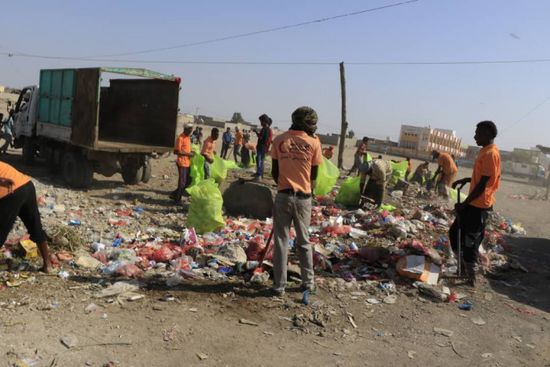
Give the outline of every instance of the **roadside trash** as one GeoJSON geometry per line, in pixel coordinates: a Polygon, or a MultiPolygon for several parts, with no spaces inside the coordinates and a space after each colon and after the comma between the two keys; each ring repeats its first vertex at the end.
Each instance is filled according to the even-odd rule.
{"type": "Polygon", "coordinates": [[[458,307],[460,310],[469,311],[473,308],[473,304],[471,302],[467,301],[464,302],[458,305],[458,307]]]}
{"type": "Polygon", "coordinates": [[[428,284],[433,285],[437,284],[439,276],[440,270],[439,266],[436,265],[427,260],[424,256],[418,256],[410,255],[400,259],[397,263],[396,268],[398,273],[403,276],[413,279],[419,280],[428,284]]]}
{"type": "Polygon", "coordinates": [[[326,195],[331,192],[337,181],[340,173],[337,167],[329,160],[323,157],[323,162],[319,165],[315,188],[314,189],[314,195],[318,196],[322,196],[326,195]]]}
{"type": "Polygon", "coordinates": [[[81,225],[81,221],[80,220],[72,219],[71,219],[68,224],[71,226],[79,226],[81,225]]]}
{"type": "Polygon", "coordinates": [[[194,228],[198,234],[219,230],[225,225],[222,215],[222,209],[223,201],[221,193],[219,189],[212,179],[208,179],[203,181],[187,190],[191,196],[191,203],[189,210],[187,221],[187,225],[194,228]]]}

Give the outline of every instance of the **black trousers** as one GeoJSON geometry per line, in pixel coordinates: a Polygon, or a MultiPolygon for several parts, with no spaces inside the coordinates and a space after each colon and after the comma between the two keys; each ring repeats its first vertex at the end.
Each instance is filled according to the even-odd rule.
{"type": "Polygon", "coordinates": [[[222,146],[221,153],[220,155],[222,159],[226,159],[226,157],[230,147],[230,143],[222,142],[222,146]]]}
{"type": "Polygon", "coordinates": [[[35,188],[33,183],[30,181],[13,192],[13,193],[0,199],[0,247],[4,244],[18,216],[21,219],[30,235],[31,240],[38,244],[43,242],[47,239],[42,227],[40,216],[38,208],[35,188]]]}
{"type": "MultiPolygon", "coordinates": [[[[479,248],[484,238],[485,230],[489,212],[492,209],[481,209],[473,206],[467,205],[463,212],[459,214],[460,216],[461,241],[463,258],[465,263],[473,263],[477,262],[479,252],[479,248]]],[[[457,256],[458,249],[458,224],[456,219],[451,226],[449,233],[449,237],[452,249],[457,256]]]]}

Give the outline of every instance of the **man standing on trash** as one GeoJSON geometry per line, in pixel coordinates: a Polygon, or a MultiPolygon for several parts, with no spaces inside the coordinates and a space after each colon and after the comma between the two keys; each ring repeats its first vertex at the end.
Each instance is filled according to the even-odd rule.
{"type": "Polygon", "coordinates": [[[0,248],[4,244],[18,216],[29,232],[31,240],[36,243],[43,260],[43,266],[41,270],[45,272],[50,272],[51,268],[46,234],[43,229],[37,204],[36,192],[35,187],[30,178],[6,163],[0,161],[0,248]]]}
{"type": "Polygon", "coordinates": [[[350,175],[356,171],[359,171],[359,167],[365,160],[365,155],[369,152],[367,151],[368,147],[368,143],[369,139],[368,137],[363,137],[361,144],[359,146],[356,151],[354,155],[354,163],[351,169],[348,174],[349,175],[350,175]]]}
{"type": "Polygon", "coordinates": [[[171,197],[175,202],[180,203],[182,195],[183,195],[188,184],[191,164],[191,158],[195,155],[191,148],[191,136],[193,129],[193,125],[189,123],[184,125],[184,131],[178,136],[174,150],[174,152],[177,156],[176,163],[178,171],[178,185],[176,190],[172,193],[171,197]]]}
{"type": "Polygon", "coordinates": [[[273,211],[274,227],[274,241],[275,245],[273,259],[274,283],[273,290],[276,295],[284,295],[287,279],[288,244],[290,228],[293,222],[296,232],[296,247],[300,262],[302,285],[302,289],[314,292],[313,250],[309,238],[309,228],[311,216],[312,194],[312,187],[317,175],[318,167],[322,162],[322,148],[319,140],[314,134],[316,130],[318,117],[315,111],[309,107],[300,107],[292,113],[292,124],[290,130],[274,138],[271,154],[273,160],[272,175],[278,187],[278,192],[275,199],[273,211]]]}
{"type": "Polygon", "coordinates": [[[205,160],[204,170],[205,174],[205,179],[208,179],[210,176],[210,165],[214,162],[214,158],[216,147],[216,142],[219,136],[219,131],[217,128],[213,128],[210,135],[204,142],[200,153],[204,156],[205,160]]]}
{"type": "MultiPolygon", "coordinates": [[[[501,164],[500,153],[493,141],[497,135],[497,126],[491,121],[481,121],[477,125],[474,138],[477,145],[482,147],[475,161],[471,178],[464,178],[453,183],[453,188],[470,182],[469,196],[463,202],[455,206],[456,216],[460,217],[461,245],[466,273],[471,279],[471,284],[475,286],[475,276],[479,251],[479,247],[483,240],[488,214],[492,209],[495,202],[495,194],[500,185],[501,173],[501,164]]],[[[456,219],[450,229],[449,236],[452,248],[456,254],[458,247],[458,224],[456,219]]]]}
{"type": "Polygon", "coordinates": [[[268,115],[262,114],[259,118],[262,128],[259,132],[255,130],[255,132],[258,138],[256,148],[256,164],[257,170],[255,175],[255,179],[258,180],[262,179],[264,174],[264,163],[265,157],[268,152],[269,147],[272,133],[270,128],[272,120],[268,115]]]}
{"type": "Polygon", "coordinates": [[[446,198],[448,197],[448,188],[450,187],[454,180],[458,171],[458,169],[454,160],[450,154],[443,152],[439,152],[435,150],[432,153],[432,158],[437,159],[438,167],[434,176],[433,180],[435,181],[438,194],[446,198]]]}
{"type": "Polygon", "coordinates": [[[231,133],[231,129],[228,127],[222,136],[222,146],[221,153],[220,155],[222,159],[226,159],[230,147],[233,140],[233,137],[231,133]]]}
{"type": "Polygon", "coordinates": [[[240,131],[238,127],[235,127],[235,136],[234,149],[233,154],[235,162],[238,162],[238,157],[242,156],[241,155],[241,149],[243,145],[244,139],[243,133],[240,131]]]}
{"type": "Polygon", "coordinates": [[[360,178],[360,186],[362,193],[362,203],[365,198],[372,200],[377,207],[381,206],[385,195],[385,188],[388,180],[391,176],[391,167],[390,163],[382,159],[377,158],[369,162],[359,164],[360,178]],[[367,176],[369,176],[368,183],[366,180],[367,176]]]}

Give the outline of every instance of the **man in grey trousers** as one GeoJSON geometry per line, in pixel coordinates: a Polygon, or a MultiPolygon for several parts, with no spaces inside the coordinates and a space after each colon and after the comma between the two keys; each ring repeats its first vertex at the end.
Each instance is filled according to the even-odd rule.
{"type": "Polygon", "coordinates": [[[278,136],[274,139],[271,152],[272,160],[272,175],[278,187],[274,205],[274,241],[275,245],[273,259],[274,283],[273,290],[276,295],[280,296],[284,295],[287,279],[288,247],[290,226],[294,223],[296,234],[296,247],[300,262],[302,285],[303,290],[315,291],[313,264],[313,252],[309,237],[309,228],[311,216],[311,207],[312,187],[317,175],[318,166],[322,163],[322,149],[319,139],[314,135],[318,118],[316,113],[311,107],[300,107],[292,113],[292,124],[290,130],[278,136]]]}

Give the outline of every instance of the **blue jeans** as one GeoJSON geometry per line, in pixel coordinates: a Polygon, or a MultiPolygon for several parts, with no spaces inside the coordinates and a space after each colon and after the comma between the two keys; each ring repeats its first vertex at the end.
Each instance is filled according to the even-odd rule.
{"type": "Polygon", "coordinates": [[[258,177],[263,177],[264,173],[264,167],[265,151],[263,147],[258,147],[257,150],[256,160],[257,172],[256,172],[258,177]]]}

